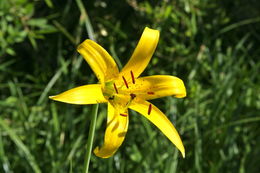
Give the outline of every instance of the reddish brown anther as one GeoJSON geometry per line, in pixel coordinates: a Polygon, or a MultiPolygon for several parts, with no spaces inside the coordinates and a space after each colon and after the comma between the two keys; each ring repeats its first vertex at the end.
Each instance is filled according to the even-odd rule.
{"type": "Polygon", "coordinates": [[[118,94],[118,90],[114,82],[113,86],[114,84],[114,88],[117,94],[118,94]]]}
{"type": "Polygon", "coordinates": [[[148,113],[149,116],[152,110],[152,106],[153,105],[149,104],[148,113]]]}
{"type": "Polygon", "coordinates": [[[127,115],[128,114],[124,114],[120,113],[120,115],[126,117],[127,115]]]}
{"type": "Polygon", "coordinates": [[[130,71],[132,79],[133,84],[135,84],[135,80],[134,75],[132,71],[130,71]]]}
{"type": "Polygon", "coordinates": [[[124,76],[122,76],[122,77],[127,88],[129,88],[128,85],[128,84],[124,76]]]}
{"type": "Polygon", "coordinates": [[[131,93],[130,95],[132,100],[133,99],[137,96],[135,94],[131,93]]]}

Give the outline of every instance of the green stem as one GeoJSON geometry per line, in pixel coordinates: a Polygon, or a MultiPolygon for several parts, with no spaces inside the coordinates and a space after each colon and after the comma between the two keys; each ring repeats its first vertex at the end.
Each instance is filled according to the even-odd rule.
{"type": "Polygon", "coordinates": [[[96,104],[94,106],[93,104],[91,115],[91,122],[90,126],[88,139],[87,144],[87,148],[86,146],[87,151],[85,156],[84,167],[83,171],[84,173],[88,173],[89,166],[91,155],[93,143],[95,129],[97,116],[98,108],[98,106],[100,105],[96,104]]]}

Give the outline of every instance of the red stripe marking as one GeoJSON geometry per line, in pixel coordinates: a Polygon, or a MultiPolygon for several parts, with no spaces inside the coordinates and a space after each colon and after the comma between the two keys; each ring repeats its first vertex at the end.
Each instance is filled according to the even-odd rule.
{"type": "Polygon", "coordinates": [[[128,114],[124,114],[120,113],[120,115],[126,117],[127,115],[128,114]]]}
{"type": "Polygon", "coordinates": [[[135,84],[135,80],[134,75],[132,71],[130,71],[132,79],[133,84],[135,84]]]}
{"type": "Polygon", "coordinates": [[[123,75],[122,77],[127,88],[129,88],[128,85],[128,84],[125,78],[124,77],[123,75]]]}
{"type": "Polygon", "coordinates": [[[148,113],[149,116],[152,110],[152,106],[153,105],[149,104],[148,113]]]}
{"type": "Polygon", "coordinates": [[[114,84],[114,88],[117,94],[118,94],[118,91],[116,86],[114,82],[113,86],[114,84]]]}
{"type": "Polygon", "coordinates": [[[152,95],[154,95],[154,92],[147,92],[147,94],[152,95]]]}

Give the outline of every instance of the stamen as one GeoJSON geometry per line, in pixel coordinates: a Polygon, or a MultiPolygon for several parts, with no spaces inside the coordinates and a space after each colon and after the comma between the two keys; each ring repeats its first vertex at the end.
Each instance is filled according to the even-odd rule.
{"type": "Polygon", "coordinates": [[[152,106],[153,105],[149,104],[148,113],[149,116],[152,110],[152,106]]]}
{"type": "Polygon", "coordinates": [[[114,88],[117,94],[118,94],[118,91],[116,86],[114,82],[113,86],[114,84],[114,88]]]}
{"type": "Polygon", "coordinates": [[[148,95],[154,95],[154,92],[147,92],[148,95]]]}
{"type": "Polygon", "coordinates": [[[128,84],[124,76],[122,76],[122,77],[127,88],[129,88],[128,85],[128,84]]]}
{"type": "Polygon", "coordinates": [[[132,93],[130,94],[132,101],[136,96],[136,95],[132,93]]]}
{"type": "Polygon", "coordinates": [[[135,84],[135,80],[134,75],[132,71],[130,71],[132,79],[133,84],[135,84]]]}
{"type": "Polygon", "coordinates": [[[127,114],[124,114],[120,113],[121,116],[127,117],[127,114]]]}
{"type": "Polygon", "coordinates": [[[111,100],[114,100],[115,96],[113,96],[115,95],[111,96],[107,99],[111,100]]]}

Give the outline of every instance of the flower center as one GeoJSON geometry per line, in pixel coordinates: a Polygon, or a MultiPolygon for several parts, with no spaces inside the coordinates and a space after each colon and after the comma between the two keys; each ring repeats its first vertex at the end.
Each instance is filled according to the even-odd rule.
{"type": "MultiPolygon", "coordinates": [[[[109,81],[107,81],[102,89],[103,94],[104,96],[114,107],[124,111],[127,112],[127,110],[130,105],[135,98],[136,100],[137,95],[133,92],[133,89],[135,84],[135,80],[134,75],[132,71],[130,71],[131,77],[131,78],[132,79],[128,80],[123,76],[119,77],[116,79],[109,81]]],[[[127,114],[122,113],[122,116],[127,114]]]]}

